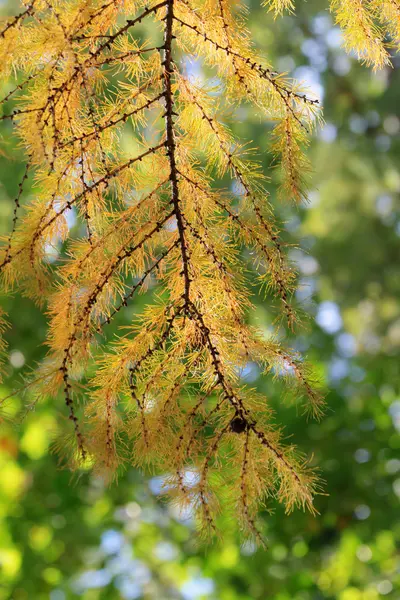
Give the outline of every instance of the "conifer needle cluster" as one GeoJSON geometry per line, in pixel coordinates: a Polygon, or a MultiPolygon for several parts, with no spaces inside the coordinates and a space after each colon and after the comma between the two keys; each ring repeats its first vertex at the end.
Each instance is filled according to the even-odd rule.
{"type": "MultiPolygon", "coordinates": [[[[259,508],[270,495],[284,504],[289,513],[296,505],[314,511],[313,496],[318,486],[315,475],[293,446],[284,444],[267,399],[242,382],[241,371],[254,362],[267,374],[285,382],[296,397],[304,397],[304,410],[319,417],[324,403],[303,360],[272,337],[248,324],[247,314],[253,310],[243,252],[252,257],[259,284],[279,301],[278,313],[292,330],[297,318],[291,299],[296,280],[273,216],[260,165],[226,125],[229,116],[244,103],[250,103],[265,120],[275,124],[269,148],[281,169],[281,199],[301,201],[310,167],[304,150],[320,116],[319,100],[309,96],[299,84],[276,72],[264,57],[259,56],[246,29],[244,1],[223,0],[25,0],[21,12],[3,22],[0,35],[0,70],[3,81],[15,81],[2,101],[3,120],[10,121],[26,157],[26,168],[16,195],[12,228],[0,251],[1,288],[7,293],[16,288],[46,309],[49,320],[46,360],[35,370],[33,388],[37,399],[51,395],[70,420],[69,434],[56,440],[72,467],[89,466],[111,478],[121,465],[132,464],[165,474],[165,490],[177,504],[195,509],[202,532],[214,532],[221,500],[235,511],[243,531],[262,541],[255,519],[259,508]],[[140,316],[111,341],[104,341],[108,325],[150,284],[158,283],[157,295],[140,316]],[[209,80],[196,79],[184,67],[186,57],[200,57],[209,80]],[[32,200],[20,206],[27,178],[34,177],[32,200]],[[151,39],[144,39],[143,31],[151,31],[151,39]]],[[[398,37],[398,3],[394,1],[333,0],[338,21],[345,29],[346,43],[378,68],[389,61],[376,16],[398,37]]],[[[294,8],[291,1],[266,2],[277,13],[294,8]]]]}

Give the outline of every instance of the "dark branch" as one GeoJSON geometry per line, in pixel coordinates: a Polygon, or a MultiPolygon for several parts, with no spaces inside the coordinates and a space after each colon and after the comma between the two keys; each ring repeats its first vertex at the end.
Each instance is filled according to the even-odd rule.
{"type": "Polygon", "coordinates": [[[174,209],[174,214],[176,218],[179,235],[182,260],[182,274],[184,278],[184,297],[185,309],[187,308],[190,300],[190,285],[189,260],[186,240],[185,237],[185,226],[183,218],[179,193],[178,178],[178,172],[176,162],[176,149],[174,125],[174,104],[171,79],[173,68],[172,48],[173,34],[174,8],[174,0],[167,0],[167,13],[165,21],[165,36],[164,40],[165,52],[165,56],[163,64],[164,70],[165,89],[166,111],[165,115],[166,121],[166,139],[167,149],[170,165],[170,178],[172,190],[172,202],[174,209]]]}

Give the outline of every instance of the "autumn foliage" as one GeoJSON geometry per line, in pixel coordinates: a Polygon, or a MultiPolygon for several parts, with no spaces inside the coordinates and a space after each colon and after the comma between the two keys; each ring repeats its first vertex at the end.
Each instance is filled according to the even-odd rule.
{"type": "MultiPolygon", "coordinates": [[[[276,336],[250,326],[246,317],[253,308],[246,273],[256,269],[259,287],[277,300],[277,315],[290,331],[296,325],[296,312],[290,301],[296,281],[275,221],[261,168],[246,144],[235,138],[225,123],[243,103],[250,103],[263,120],[273,121],[274,129],[265,149],[274,154],[280,174],[282,201],[304,199],[310,167],[305,151],[310,135],[320,119],[319,101],[258,55],[247,32],[242,2],[231,0],[35,0],[23,3],[22,12],[4,22],[0,37],[1,77],[6,81],[17,79],[1,104],[26,155],[26,171],[17,191],[12,230],[2,246],[0,261],[3,291],[17,289],[44,307],[49,317],[46,360],[34,370],[32,388],[37,399],[51,395],[70,420],[69,431],[56,440],[72,468],[91,465],[104,476],[113,477],[120,465],[133,464],[165,473],[166,491],[179,505],[195,508],[202,531],[213,532],[220,502],[233,508],[244,531],[262,541],[255,521],[258,508],[271,496],[284,503],[288,512],[298,505],[314,511],[313,499],[318,483],[307,462],[292,445],[284,445],[267,399],[242,382],[241,373],[248,363],[257,363],[266,375],[284,381],[294,398],[303,398],[303,411],[319,418],[324,404],[306,362],[282,345],[276,336]],[[157,294],[146,310],[111,342],[104,343],[104,330],[135,296],[157,282],[157,294]],[[197,79],[184,67],[186,56],[201,57],[208,80],[197,79]],[[21,208],[24,185],[30,175],[34,177],[33,200],[21,208]],[[135,152],[128,154],[122,140],[130,135],[135,152]],[[10,113],[6,109],[13,98],[16,106],[10,113]]],[[[390,61],[382,26],[398,38],[399,26],[397,1],[333,0],[332,7],[345,31],[345,44],[378,69],[390,61]]],[[[277,14],[294,8],[291,1],[266,2],[277,14]]]]}

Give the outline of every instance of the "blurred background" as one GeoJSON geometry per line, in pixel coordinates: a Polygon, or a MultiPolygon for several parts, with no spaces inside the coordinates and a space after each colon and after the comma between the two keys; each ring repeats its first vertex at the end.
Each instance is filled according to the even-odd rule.
{"type": "MultiPolygon", "coordinates": [[[[310,316],[308,327],[290,341],[316,365],[327,390],[328,411],[321,423],[306,422],[293,407],[281,406],[278,390],[260,376],[255,365],[249,365],[245,379],[269,396],[293,441],[320,467],[328,495],[315,499],[320,517],[296,512],[287,518],[278,505],[261,516],[269,547],[260,550],[250,543],[243,544],[235,531],[234,515],[222,523],[223,540],[203,548],[196,539],[192,516],[180,514],[157,498],[162,479],[127,470],[116,485],[108,487],[88,473],[75,477],[59,468],[56,458],[49,450],[62,406],[44,401],[29,411],[29,392],[8,402],[8,412],[25,416],[21,426],[4,425],[0,437],[0,600],[115,600],[265,600],[371,600],[400,598],[400,274],[399,270],[400,246],[400,94],[399,59],[394,59],[394,68],[373,74],[341,49],[341,35],[324,3],[314,0],[298,3],[296,15],[275,20],[254,0],[249,3],[249,24],[256,44],[278,69],[306,82],[323,102],[325,122],[313,139],[310,153],[314,171],[309,201],[300,208],[279,205],[274,199],[274,180],[268,186],[288,240],[299,247],[290,251],[299,271],[298,300],[310,316]]],[[[1,389],[1,398],[10,394],[44,355],[45,318],[29,301],[16,295],[0,299],[14,326],[7,334],[9,345],[8,379],[1,389]]],[[[23,156],[10,139],[11,125],[4,122],[1,129],[0,180],[1,235],[11,228],[13,203],[24,169],[23,156]]],[[[265,150],[269,142],[270,126],[244,107],[232,124],[235,133],[265,150]]],[[[250,320],[269,328],[273,318],[269,299],[259,299],[250,320]]],[[[141,295],[122,317],[120,326],[145,305],[146,297],[141,295]]],[[[0,3],[3,15],[17,9],[15,0],[0,3]]],[[[201,74],[201,63],[182,58],[196,72],[201,74]]],[[[261,155],[266,173],[271,174],[268,155],[261,155]]],[[[31,192],[28,184],[23,200],[27,202],[31,192]]],[[[10,89],[3,85],[1,97],[10,89]]]]}

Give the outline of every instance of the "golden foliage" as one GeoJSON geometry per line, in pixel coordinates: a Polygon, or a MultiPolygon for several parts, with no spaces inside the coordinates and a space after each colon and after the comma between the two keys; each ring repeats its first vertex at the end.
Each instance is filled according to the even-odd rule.
{"type": "MultiPolygon", "coordinates": [[[[3,291],[17,288],[40,304],[46,304],[49,317],[48,355],[35,374],[35,397],[63,395],[74,438],[58,438],[57,445],[69,454],[70,466],[90,465],[111,479],[121,464],[134,464],[166,473],[166,489],[173,500],[196,510],[202,530],[213,532],[221,500],[235,507],[244,531],[261,541],[256,522],[257,509],[271,495],[286,505],[288,513],[296,506],[312,508],[317,482],[305,459],[284,444],[267,399],[241,383],[240,371],[253,361],[293,390],[295,397],[305,396],[304,410],[320,417],[323,401],[303,360],[245,322],[252,305],[245,279],[244,248],[250,250],[261,284],[279,299],[280,311],[292,329],[297,318],[290,301],[296,280],[274,221],[260,167],[247,147],[237,140],[224,122],[243,102],[251,102],[263,118],[274,123],[272,150],[281,169],[281,198],[301,201],[310,168],[303,149],[319,117],[319,104],[295,82],[277,72],[253,49],[239,1],[222,0],[30,0],[19,15],[6,21],[0,34],[1,79],[19,78],[3,102],[16,98],[16,109],[1,118],[11,120],[28,161],[16,200],[12,230],[0,252],[3,291]],[[135,294],[145,290],[151,282],[158,282],[160,291],[154,303],[113,341],[104,343],[104,330],[135,294]],[[197,55],[215,75],[214,84],[198,80],[178,68],[178,58],[187,55],[197,55]],[[34,197],[22,213],[19,202],[28,174],[34,173],[34,197]],[[152,19],[154,41],[144,41],[135,31],[152,19]],[[71,215],[84,227],[79,240],[71,234],[71,215]],[[235,185],[229,190],[214,185],[214,181],[228,175],[235,185]],[[122,141],[129,131],[136,151],[128,154],[122,141]]],[[[347,13],[354,2],[334,1],[339,20],[346,29],[347,41],[360,52],[370,39],[367,29],[377,39],[368,11],[377,11],[378,2],[369,3],[367,13],[347,13]],[[359,25],[366,35],[363,39],[352,30],[359,25]]],[[[385,18],[394,32],[398,26],[391,2],[385,2],[385,18]]],[[[369,47],[368,60],[378,66],[386,62],[385,55],[369,47]]],[[[289,1],[267,2],[279,13],[293,6],[289,1]]]]}
{"type": "MultiPolygon", "coordinates": [[[[354,51],[363,62],[377,70],[391,64],[390,50],[394,48],[398,52],[400,45],[400,0],[330,0],[331,11],[335,14],[336,23],[343,29],[344,45],[347,52],[354,51]]],[[[280,15],[286,11],[293,12],[296,4],[291,0],[265,0],[264,4],[276,15],[280,15]]]]}
{"type": "Polygon", "coordinates": [[[2,381],[2,374],[4,365],[7,346],[6,342],[4,338],[4,334],[8,326],[8,324],[4,316],[4,312],[0,307],[0,384],[2,381]]]}

